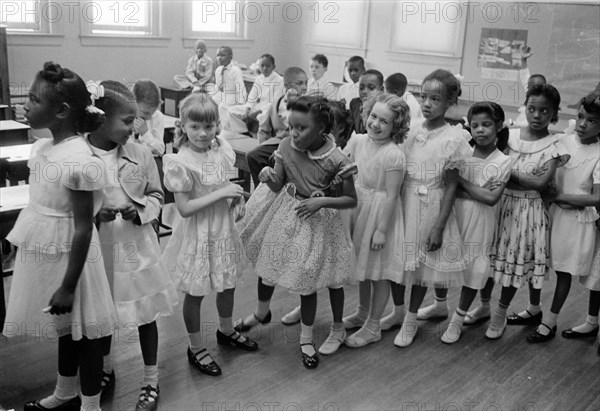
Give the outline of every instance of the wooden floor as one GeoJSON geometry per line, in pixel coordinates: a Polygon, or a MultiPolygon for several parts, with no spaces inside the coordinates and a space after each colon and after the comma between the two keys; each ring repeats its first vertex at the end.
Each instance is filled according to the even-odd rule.
{"type": "MultiPolygon", "coordinates": [[[[421,322],[418,336],[412,346],[400,350],[392,344],[397,331],[386,332],[382,341],[360,349],[341,348],[335,355],[321,358],[321,365],[314,371],[302,367],[298,346],[299,326],[286,327],[277,321],[298,302],[298,297],[278,289],[272,302],[273,322],[250,332],[250,336],[260,344],[260,351],[253,353],[239,352],[216,345],[217,317],[214,296],[207,298],[202,312],[207,346],[224,371],[221,377],[208,377],[189,367],[186,356],[187,339],[179,305],[175,316],[159,320],[160,340],[159,364],[161,396],[158,409],[169,410],[243,411],[270,410],[404,410],[408,411],[507,410],[522,411],[553,410],[600,410],[600,357],[596,354],[597,340],[570,341],[559,336],[547,344],[529,345],[524,340],[530,327],[510,326],[499,341],[487,341],[484,336],[486,324],[468,327],[459,343],[449,346],[439,342],[448,322],[421,322]]],[[[6,408],[20,409],[24,401],[40,398],[53,390],[56,372],[56,341],[6,340],[0,341],[0,403],[6,408]]],[[[116,389],[103,403],[104,410],[134,410],[143,368],[136,331],[130,327],[114,335],[115,368],[117,377],[116,389]]],[[[586,315],[588,292],[574,282],[574,287],[560,318],[559,331],[582,321],[586,315]]],[[[256,298],[256,278],[243,278],[238,287],[234,317],[254,310],[256,298]]],[[[316,341],[319,345],[327,336],[330,318],[328,298],[326,292],[319,294],[319,308],[317,314],[316,341]]],[[[357,300],[357,287],[347,287],[346,312],[353,311],[357,300]]],[[[512,309],[524,308],[528,290],[519,290],[512,309]]],[[[552,280],[543,293],[543,307],[548,307],[554,285],[552,280]]],[[[459,289],[450,291],[450,305],[455,308],[459,289]]],[[[494,305],[499,290],[494,290],[494,305]]],[[[433,299],[429,292],[426,303],[433,299]]]]}

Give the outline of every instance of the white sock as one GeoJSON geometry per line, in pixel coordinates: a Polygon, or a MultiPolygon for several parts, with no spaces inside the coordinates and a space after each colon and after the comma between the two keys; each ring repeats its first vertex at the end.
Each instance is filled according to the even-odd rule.
{"type": "Polygon", "coordinates": [[[518,313],[519,316],[523,318],[528,318],[541,312],[541,306],[539,305],[533,305],[529,303],[528,304],[527,309],[523,311],[518,313]]]}
{"type": "Polygon", "coordinates": [[[538,326],[537,331],[539,334],[544,335],[548,335],[553,327],[557,325],[557,320],[558,314],[552,313],[550,310],[548,313],[543,316],[542,323],[538,326]]]}
{"type": "Polygon", "coordinates": [[[204,346],[202,338],[201,333],[199,330],[198,332],[192,333],[189,334],[190,347],[191,351],[195,354],[200,351],[203,347],[204,346]]]}
{"type": "Polygon", "coordinates": [[[77,384],[78,376],[63,376],[57,373],[57,381],[55,389],[52,395],[51,395],[39,401],[41,405],[47,408],[55,408],[63,404],[73,398],[77,396],[77,384]]]}
{"type": "Polygon", "coordinates": [[[219,328],[221,332],[227,336],[228,336],[234,333],[235,331],[233,328],[232,317],[227,318],[219,317],[219,328]]]}
{"type": "Polygon", "coordinates": [[[84,411],[100,411],[100,393],[97,394],[93,396],[86,396],[82,394],[81,397],[82,402],[81,406],[81,410],[84,411]]]}
{"type": "Polygon", "coordinates": [[[142,382],[142,386],[144,387],[148,385],[150,385],[155,388],[158,386],[158,366],[156,365],[144,365],[144,377],[142,382]]]}
{"type": "Polygon", "coordinates": [[[108,374],[111,374],[113,371],[113,366],[112,357],[111,353],[107,354],[108,355],[103,356],[103,371],[108,374]]]}
{"type": "Polygon", "coordinates": [[[572,330],[577,332],[584,333],[590,332],[597,328],[598,326],[598,316],[593,316],[588,314],[584,323],[585,324],[582,324],[572,328],[572,330]]]}
{"type": "Polygon", "coordinates": [[[447,297],[441,298],[434,296],[434,305],[439,308],[446,308],[447,304],[447,297]]]}
{"type": "Polygon", "coordinates": [[[483,308],[490,308],[490,300],[492,299],[481,299],[480,302],[480,306],[483,308]]]}
{"type": "Polygon", "coordinates": [[[308,345],[301,345],[304,344],[309,344],[313,342],[313,325],[309,326],[301,322],[301,332],[300,339],[301,349],[305,354],[310,355],[314,355],[316,352],[312,346],[308,345]]]}

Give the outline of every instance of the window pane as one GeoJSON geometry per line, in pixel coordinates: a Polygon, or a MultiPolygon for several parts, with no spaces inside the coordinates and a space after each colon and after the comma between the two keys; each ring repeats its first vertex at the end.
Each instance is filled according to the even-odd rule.
{"type": "Polygon", "coordinates": [[[192,6],[192,31],[197,32],[235,33],[236,25],[236,16],[239,16],[239,2],[235,1],[222,1],[218,2],[212,1],[202,1],[194,0],[192,6]]]}
{"type": "Polygon", "coordinates": [[[142,29],[149,27],[150,23],[150,6],[148,1],[136,1],[127,0],[123,1],[98,1],[89,3],[89,9],[87,16],[91,21],[95,27],[100,27],[105,28],[109,26],[119,27],[116,30],[121,30],[129,28],[142,29]]]}

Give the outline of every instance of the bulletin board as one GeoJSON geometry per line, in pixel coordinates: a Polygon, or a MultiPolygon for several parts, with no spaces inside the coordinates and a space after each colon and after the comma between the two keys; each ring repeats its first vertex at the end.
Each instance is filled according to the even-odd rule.
{"type": "Polygon", "coordinates": [[[487,67],[481,67],[481,49],[482,35],[496,33],[498,39],[513,36],[517,42],[526,34],[526,41],[534,53],[528,60],[528,67],[531,74],[541,73],[546,76],[547,80],[559,90],[562,100],[561,107],[563,113],[574,114],[577,102],[584,95],[593,90],[600,81],[600,1],[563,3],[548,2],[508,3],[500,2],[492,14],[489,9],[473,7],[469,10],[469,23],[467,27],[461,73],[464,77],[463,99],[472,101],[491,100],[503,105],[515,107],[522,105],[525,97],[525,91],[517,74],[517,67],[506,67],[507,74],[512,69],[512,76],[490,78],[487,67]]]}

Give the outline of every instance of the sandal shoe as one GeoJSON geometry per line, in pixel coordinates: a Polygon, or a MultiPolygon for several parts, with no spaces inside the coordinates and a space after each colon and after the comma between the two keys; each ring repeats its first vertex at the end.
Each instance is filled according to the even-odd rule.
{"type": "Polygon", "coordinates": [[[598,334],[599,328],[600,327],[596,327],[596,328],[588,332],[583,332],[585,333],[574,331],[573,329],[569,329],[563,330],[561,334],[563,338],[572,339],[579,339],[583,338],[594,337],[598,334]]]}
{"type": "Polygon", "coordinates": [[[159,390],[158,385],[156,388],[150,385],[141,388],[142,392],[136,405],[135,411],[154,411],[157,409],[157,405],[159,396],[159,390]]]}
{"type": "MultiPolygon", "coordinates": [[[[302,362],[306,369],[314,369],[318,367],[319,363],[319,357],[318,357],[316,349],[315,350],[315,354],[313,355],[309,355],[301,351],[302,357],[302,362]]],[[[300,344],[300,348],[301,347],[309,345],[313,347],[313,349],[315,348],[314,343],[303,343],[305,344],[300,344]]]]}
{"type": "Polygon", "coordinates": [[[210,355],[205,348],[194,354],[188,346],[187,354],[189,363],[203,373],[212,376],[218,376],[222,373],[221,369],[218,365],[214,360],[207,364],[199,362],[206,357],[210,357],[210,355]],[[206,354],[198,356],[204,352],[206,354]]]}
{"type": "Polygon", "coordinates": [[[546,324],[542,322],[540,325],[550,330],[549,334],[545,335],[539,333],[537,329],[533,330],[530,334],[526,336],[526,341],[532,344],[545,342],[550,340],[554,338],[556,334],[557,327],[555,326],[551,328],[546,324]]]}
{"type": "Polygon", "coordinates": [[[234,324],[234,330],[238,332],[246,332],[253,328],[254,327],[259,324],[268,324],[271,320],[272,316],[270,310],[265,317],[265,318],[261,320],[257,317],[255,313],[253,313],[254,319],[255,317],[256,323],[254,324],[248,324],[244,323],[244,319],[242,318],[238,319],[234,324]]]}
{"type": "Polygon", "coordinates": [[[81,407],[81,400],[79,396],[77,396],[57,407],[51,408],[47,408],[41,405],[39,400],[29,402],[25,403],[23,407],[24,411],[40,411],[44,410],[61,411],[79,411],[81,407]]]}
{"type": "Polygon", "coordinates": [[[116,380],[116,376],[114,370],[110,372],[112,373],[107,373],[104,371],[102,371],[101,390],[101,400],[103,400],[106,395],[114,388],[116,380]]]}
{"type": "Polygon", "coordinates": [[[255,341],[251,340],[247,337],[243,337],[239,332],[235,331],[231,335],[226,335],[218,329],[216,335],[218,344],[225,345],[233,347],[238,348],[245,351],[254,351],[258,350],[258,345],[255,341]],[[242,338],[246,338],[243,341],[242,338]]]}
{"type": "Polygon", "coordinates": [[[513,315],[507,317],[507,325],[539,325],[542,321],[542,317],[543,315],[541,311],[535,315],[527,310],[524,310],[531,316],[527,317],[520,317],[518,313],[513,313],[513,315]]]}

